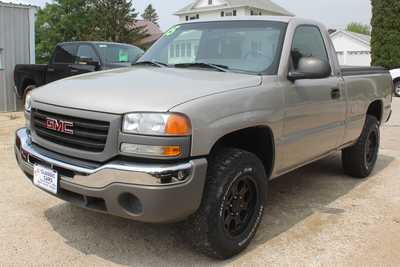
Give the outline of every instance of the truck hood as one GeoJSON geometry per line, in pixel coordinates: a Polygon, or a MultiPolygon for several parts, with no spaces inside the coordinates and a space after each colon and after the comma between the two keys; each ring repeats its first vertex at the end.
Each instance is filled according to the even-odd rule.
{"type": "Polygon", "coordinates": [[[165,112],[177,105],[198,98],[227,91],[257,86],[263,81],[261,76],[193,69],[161,68],[142,66],[137,66],[130,68],[118,69],[82,75],[69,78],[52,83],[35,90],[32,96],[33,101],[66,107],[117,114],[138,111],[144,111],[165,112]]]}

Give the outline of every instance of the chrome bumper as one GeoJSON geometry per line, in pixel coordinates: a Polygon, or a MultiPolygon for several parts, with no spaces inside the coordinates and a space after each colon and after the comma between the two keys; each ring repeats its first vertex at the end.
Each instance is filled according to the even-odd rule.
{"type": "Polygon", "coordinates": [[[31,143],[28,129],[24,128],[17,131],[16,136],[15,154],[20,167],[30,179],[32,179],[34,164],[42,164],[57,170],[64,170],[71,175],[66,176],[60,171],[60,193],[56,196],[65,200],[87,208],[145,222],[163,222],[176,221],[184,218],[195,212],[200,205],[205,181],[207,165],[206,159],[200,159],[192,160],[186,163],[172,164],[154,164],[134,163],[119,161],[113,161],[93,169],[53,159],[39,152],[31,143]]]}

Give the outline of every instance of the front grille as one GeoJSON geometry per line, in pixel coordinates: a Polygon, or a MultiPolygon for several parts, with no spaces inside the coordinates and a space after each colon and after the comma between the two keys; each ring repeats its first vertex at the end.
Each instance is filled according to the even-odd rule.
{"type": "Polygon", "coordinates": [[[110,124],[109,122],[80,118],[52,113],[41,110],[32,110],[32,126],[37,135],[41,138],[59,145],[71,148],[92,152],[100,152],[104,151],[107,140],[110,124]],[[51,119],[59,121],[65,121],[73,123],[73,134],[63,133],[55,130],[49,129],[46,126],[47,119],[51,119]]]}

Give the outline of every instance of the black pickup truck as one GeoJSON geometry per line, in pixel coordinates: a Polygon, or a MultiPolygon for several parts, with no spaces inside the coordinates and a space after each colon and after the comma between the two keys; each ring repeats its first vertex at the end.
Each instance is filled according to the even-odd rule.
{"type": "Polygon", "coordinates": [[[35,88],[57,80],[80,74],[91,72],[116,68],[127,67],[134,63],[140,58],[144,51],[135,46],[124,44],[101,42],[67,42],[58,44],[55,49],[48,65],[16,65],[14,73],[15,89],[17,96],[24,100],[27,92],[35,88]]]}

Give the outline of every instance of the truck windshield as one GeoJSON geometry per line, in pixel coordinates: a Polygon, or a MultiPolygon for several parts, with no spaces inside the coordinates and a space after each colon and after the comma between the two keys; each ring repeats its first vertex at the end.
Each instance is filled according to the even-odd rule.
{"type": "Polygon", "coordinates": [[[96,44],[98,50],[101,56],[105,61],[105,62],[109,64],[118,63],[132,63],[137,61],[143,54],[143,50],[134,46],[114,44],[100,43],[101,44],[96,44]]]}
{"type": "Polygon", "coordinates": [[[140,61],[157,62],[173,67],[196,67],[209,65],[222,66],[228,70],[253,74],[265,74],[272,75],[277,73],[279,62],[281,56],[282,46],[287,24],[286,23],[271,21],[220,21],[216,22],[201,22],[178,25],[169,29],[157,43],[150,48],[140,61]]]}

